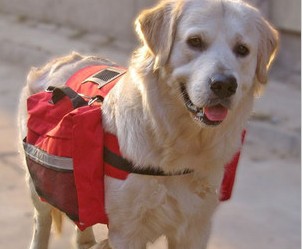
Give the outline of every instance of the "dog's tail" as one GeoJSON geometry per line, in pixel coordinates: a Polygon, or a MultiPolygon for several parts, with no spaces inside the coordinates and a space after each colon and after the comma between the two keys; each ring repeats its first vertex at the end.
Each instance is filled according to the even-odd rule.
{"type": "Polygon", "coordinates": [[[53,208],[51,212],[52,220],[53,227],[56,234],[61,235],[62,231],[63,216],[62,212],[55,208],[53,208]]]}

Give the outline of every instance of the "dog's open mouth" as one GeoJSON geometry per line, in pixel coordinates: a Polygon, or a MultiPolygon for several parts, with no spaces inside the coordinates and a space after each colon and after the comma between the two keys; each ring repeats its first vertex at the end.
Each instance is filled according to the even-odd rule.
{"type": "Polygon", "coordinates": [[[191,113],[193,115],[194,119],[209,126],[216,126],[222,123],[222,122],[226,117],[228,112],[227,108],[220,104],[213,105],[202,107],[198,107],[192,103],[184,85],[182,83],[181,87],[181,90],[185,104],[187,108],[191,113]]]}

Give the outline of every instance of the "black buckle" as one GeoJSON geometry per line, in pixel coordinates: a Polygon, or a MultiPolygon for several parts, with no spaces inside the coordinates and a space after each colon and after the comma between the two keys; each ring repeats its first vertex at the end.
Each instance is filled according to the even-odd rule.
{"type": "Polygon", "coordinates": [[[100,95],[97,95],[91,98],[90,99],[88,103],[89,106],[93,104],[95,102],[101,102],[102,103],[104,99],[105,98],[100,95]]]}

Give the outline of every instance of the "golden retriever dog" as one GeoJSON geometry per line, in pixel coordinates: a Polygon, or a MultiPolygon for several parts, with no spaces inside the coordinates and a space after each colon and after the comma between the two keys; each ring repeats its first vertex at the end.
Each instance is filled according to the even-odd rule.
{"type": "MultiPolygon", "coordinates": [[[[211,219],[218,204],[220,186],[224,172],[224,165],[231,160],[241,143],[241,134],[251,113],[254,97],[266,82],[269,67],[276,53],[278,42],[278,33],[261,15],[258,10],[244,2],[236,0],[162,0],[153,8],[143,11],[136,20],[136,30],[142,43],[141,47],[134,52],[127,72],[105,99],[102,109],[104,129],[117,135],[122,155],[139,167],[158,167],[168,174],[191,169],[192,173],[176,176],[153,176],[130,174],[125,181],[106,177],[105,181],[106,191],[105,196],[106,208],[109,219],[109,232],[108,239],[96,244],[91,228],[77,232],[77,248],[145,249],[148,242],[152,242],[164,234],[169,249],[205,249],[210,235],[211,219]]],[[[40,68],[32,69],[21,97],[20,115],[21,137],[26,135],[26,121],[25,100],[30,95],[67,80],[74,72],[87,65],[96,63],[100,60],[95,57],[87,57],[74,53],[66,57],[57,59],[40,68]]],[[[52,207],[39,199],[29,178],[29,183],[35,208],[35,226],[31,249],[46,249],[48,245],[52,207]]]]}

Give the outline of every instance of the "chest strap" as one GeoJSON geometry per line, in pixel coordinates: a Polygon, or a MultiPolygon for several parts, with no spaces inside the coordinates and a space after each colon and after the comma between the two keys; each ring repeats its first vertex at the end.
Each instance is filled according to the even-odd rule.
{"type": "MultiPolygon", "coordinates": [[[[157,176],[175,176],[187,174],[194,172],[192,170],[186,169],[186,170],[173,173],[165,173],[164,171],[159,168],[150,167],[146,168],[141,168],[135,167],[132,163],[121,156],[116,154],[108,149],[107,147],[104,147],[104,161],[108,164],[120,170],[125,172],[144,175],[157,176]]],[[[107,173],[109,172],[104,171],[107,173]]]]}

